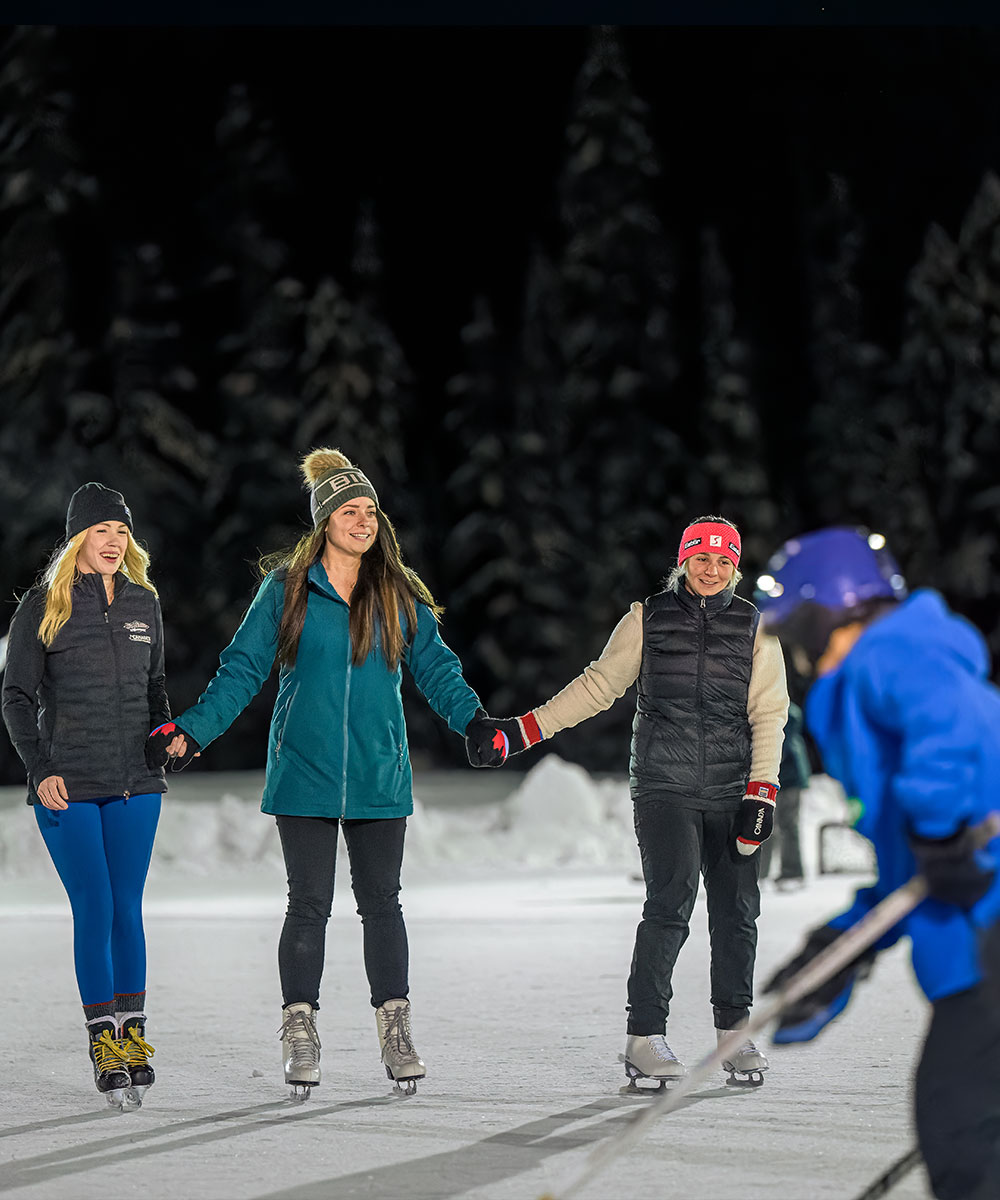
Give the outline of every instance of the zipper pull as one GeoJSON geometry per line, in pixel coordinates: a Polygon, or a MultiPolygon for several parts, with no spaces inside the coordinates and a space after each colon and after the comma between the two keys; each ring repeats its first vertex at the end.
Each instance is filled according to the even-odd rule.
{"type": "Polygon", "coordinates": [[[706,603],[705,598],[706,597],[702,596],[700,602],[700,607],[703,609],[707,608],[706,607],[706,603]]]}

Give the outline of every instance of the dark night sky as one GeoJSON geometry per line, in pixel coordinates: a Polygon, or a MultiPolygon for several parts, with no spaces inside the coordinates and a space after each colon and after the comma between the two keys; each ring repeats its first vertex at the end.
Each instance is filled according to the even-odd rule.
{"type": "MultiPolygon", "coordinates": [[[[419,29],[417,28],[72,30],[75,70],[101,82],[82,113],[89,154],[105,176],[107,218],[170,245],[171,235],[190,239],[189,220],[227,86],[242,79],[273,118],[297,183],[283,218],[312,233],[297,243],[301,276],[345,275],[359,202],[371,197],[382,228],[389,316],[418,375],[430,385],[457,367],[458,333],[479,290],[491,298],[503,326],[517,322],[524,268],[533,238],[554,247],[559,237],[556,187],[574,79],[586,52],[585,28],[419,29]]],[[[737,298],[754,335],[794,322],[802,200],[820,199],[829,170],[844,174],[866,227],[867,245],[860,276],[871,337],[892,347],[897,337],[902,283],[931,220],[954,232],[986,166],[1000,167],[1000,30],[970,29],[623,28],[636,91],[650,106],[650,122],[664,168],[656,201],[682,252],[705,223],[719,226],[734,269],[737,298]]]]}

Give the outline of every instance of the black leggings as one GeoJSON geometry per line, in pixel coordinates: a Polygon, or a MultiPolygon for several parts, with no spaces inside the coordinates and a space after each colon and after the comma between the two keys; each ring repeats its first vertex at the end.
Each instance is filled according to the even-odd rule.
{"type": "Polygon", "coordinates": [[[701,875],[705,882],[711,952],[710,983],[716,1028],[731,1029],[746,1021],[752,1001],[759,907],[759,854],[743,857],[736,850],[737,811],[705,812],[678,807],[673,801],[644,798],[635,801],[635,824],[646,886],[646,899],[636,937],[628,989],[628,1034],[663,1034],[672,995],[672,974],[679,951],[687,938],[701,875]]]}
{"type": "Polygon", "coordinates": [[[339,826],[343,829],[350,860],[352,888],[362,920],[364,958],[373,1007],[408,994],[408,943],[398,897],[406,818],[350,820],[296,816],[276,816],[288,880],[288,904],[278,950],[279,974],[284,1004],[308,1002],[318,1009],[319,991],[324,964],[326,925],[332,909],[339,826]]]}

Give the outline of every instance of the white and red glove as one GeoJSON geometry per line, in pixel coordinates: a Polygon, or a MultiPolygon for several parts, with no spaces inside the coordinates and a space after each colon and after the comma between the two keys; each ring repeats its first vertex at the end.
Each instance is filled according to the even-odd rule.
{"type": "Polygon", "coordinates": [[[752,855],[772,833],[774,812],[778,786],[767,782],[753,781],[748,784],[742,801],[737,823],[737,837],[736,842],[739,853],[745,856],[752,855]]]}

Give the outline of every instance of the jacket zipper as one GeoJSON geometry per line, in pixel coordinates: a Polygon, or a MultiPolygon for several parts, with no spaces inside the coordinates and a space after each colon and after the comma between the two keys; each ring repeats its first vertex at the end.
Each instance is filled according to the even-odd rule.
{"type": "Polygon", "coordinates": [[[342,782],[342,803],[341,820],[345,819],[346,814],[348,753],[349,748],[348,729],[348,710],[351,685],[351,676],[352,670],[350,638],[348,637],[348,660],[345,681],[343,724],[343,759],[342,782]]]}
{"type": "Polygon", "coordinates": [[[697,690],[699,722],[699,792],[705,788],[705,725],[703,693],[704,666],[705,646],[706,606],[704,595],[700,599],[699,636],[697,690]]]}
{"type": "MultiPolygon", "coordinates": [[[[121,690],[120,665],[113,630],[110,623],[109,610],[113,600],[108,600],[105,592],[105,605],[103,614],[110,641],[115,670],[115,692],[118,717],[118,727],[122,729],[121,690]]],[[[121,756],[120,760],[123,779],[127,779],[127,765],[125,759],[124,744],[120,746],[121,756]]],[[[122,794],[126,802],[130,793],[126,786],[122,794]]],[[[97,585],[104,589],[104,581],[102,577],[97,585]]]]}

